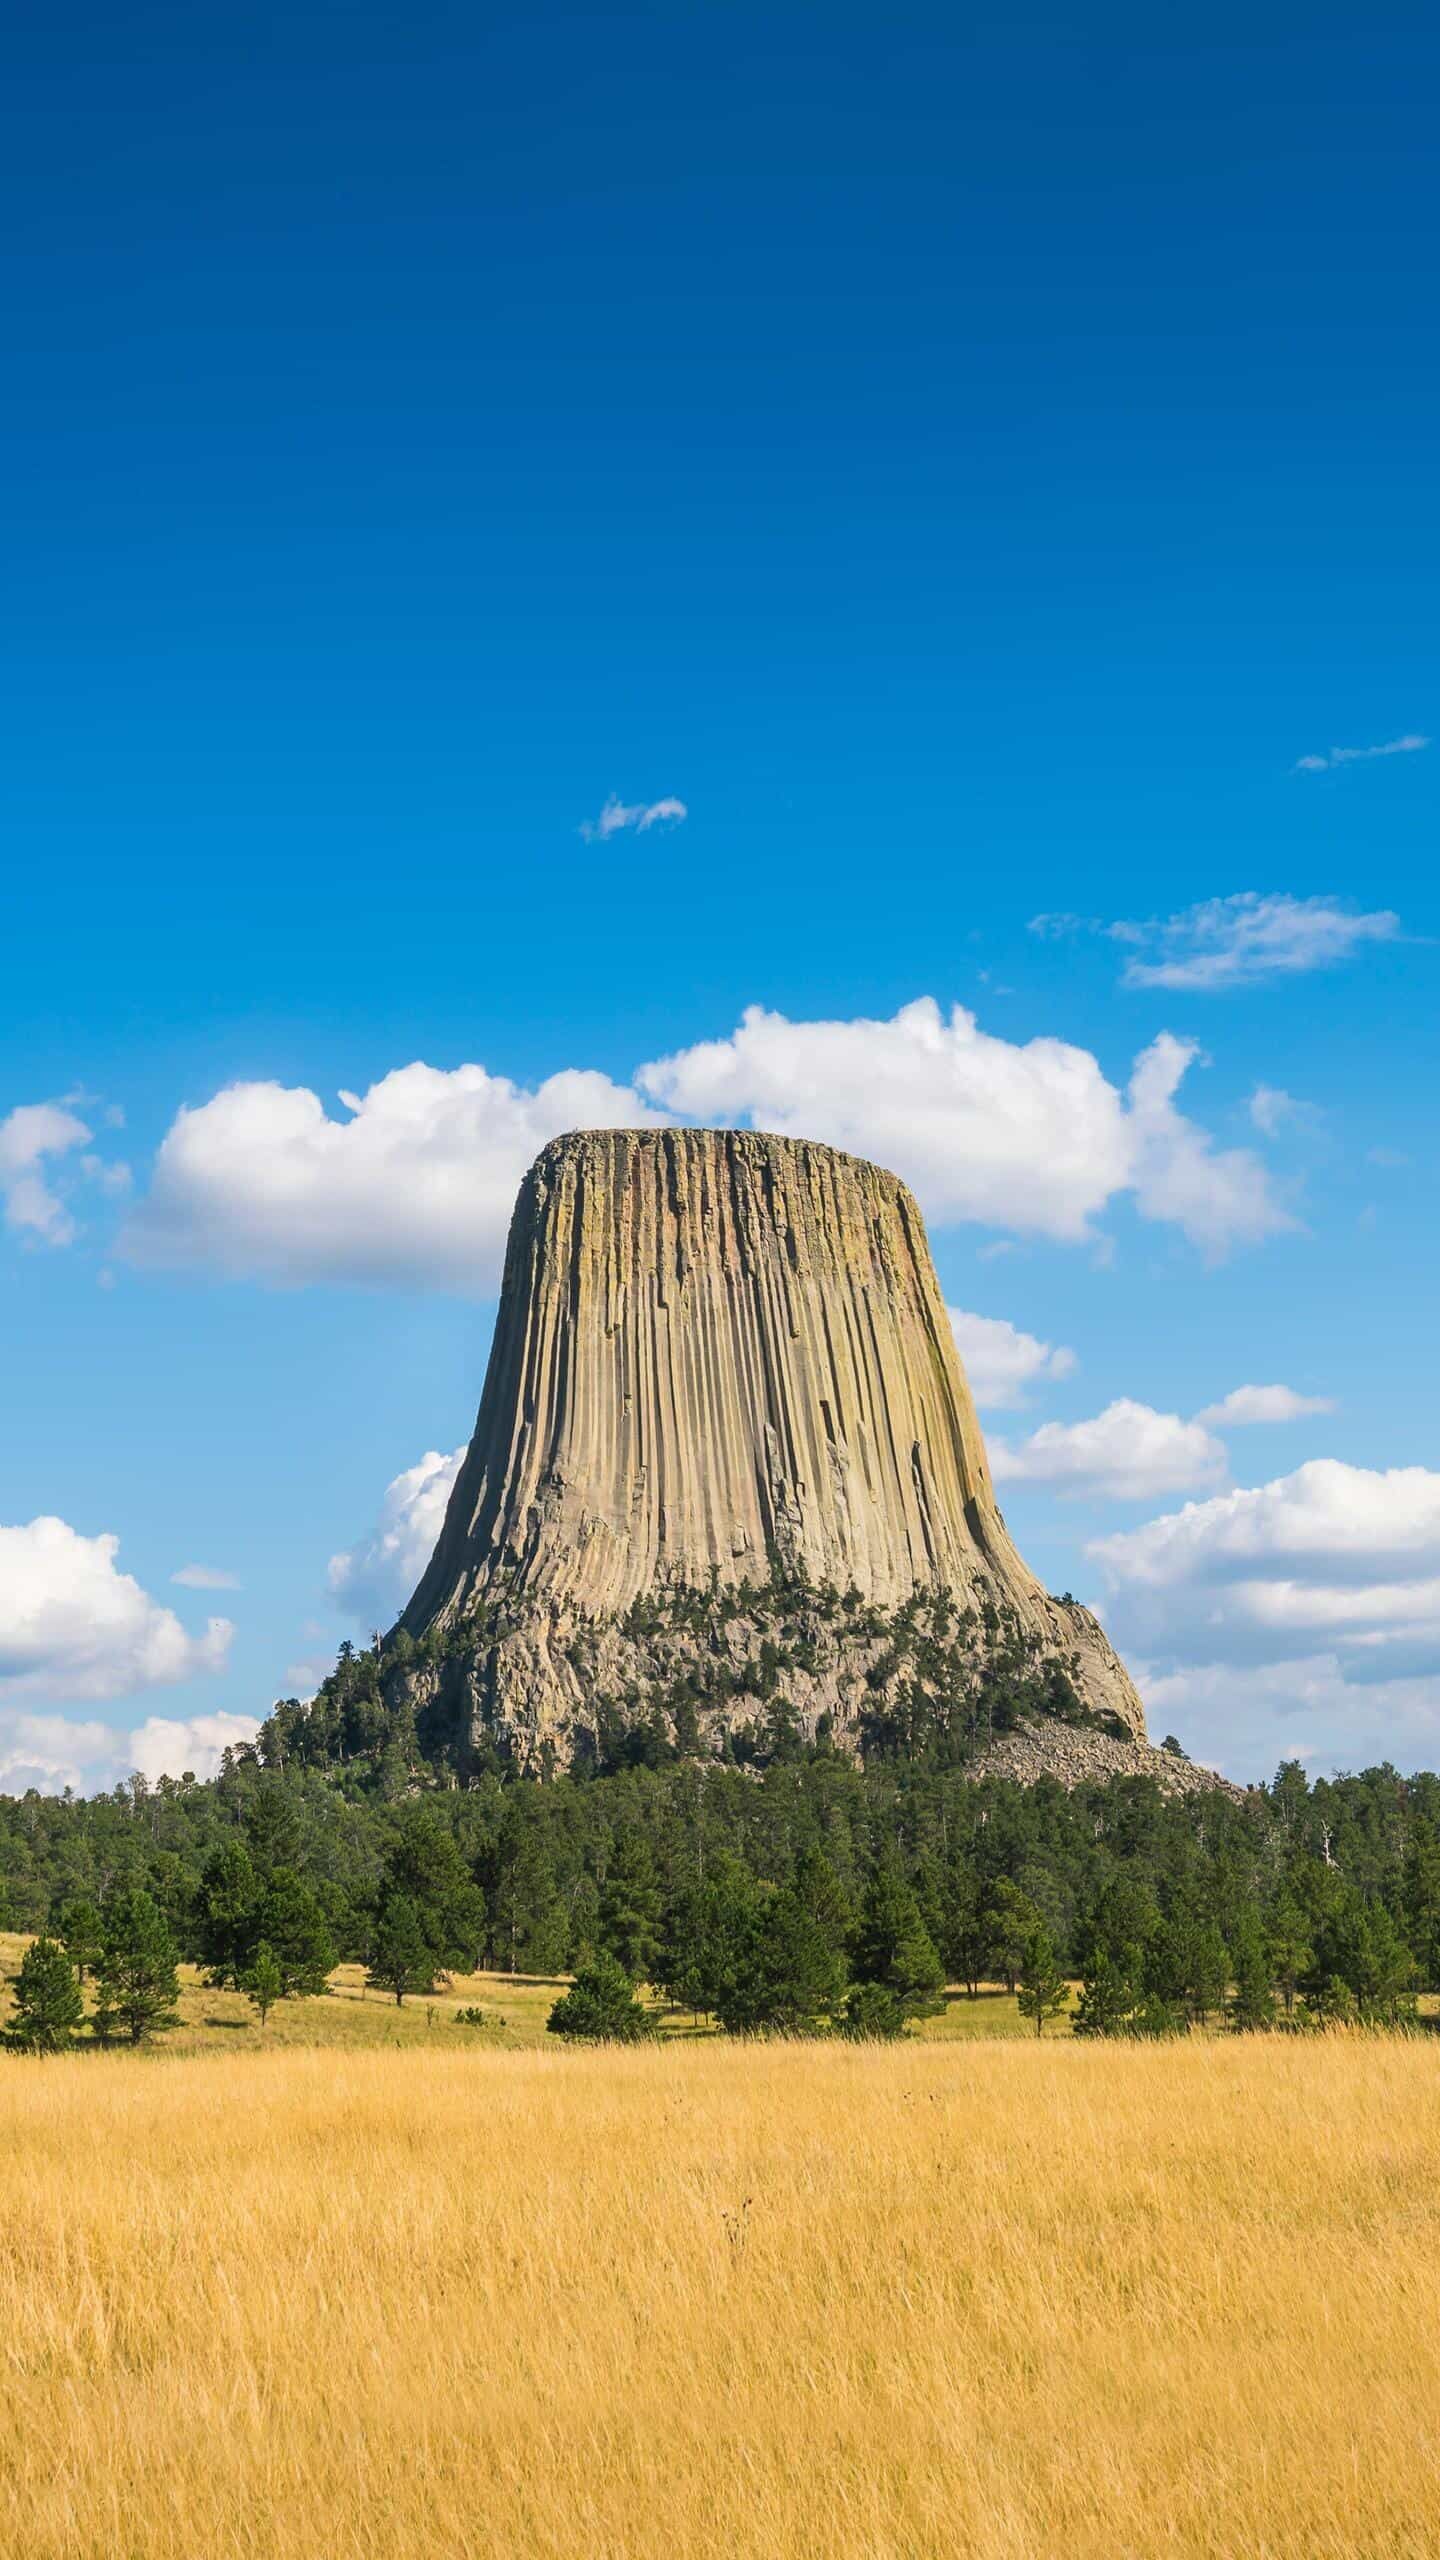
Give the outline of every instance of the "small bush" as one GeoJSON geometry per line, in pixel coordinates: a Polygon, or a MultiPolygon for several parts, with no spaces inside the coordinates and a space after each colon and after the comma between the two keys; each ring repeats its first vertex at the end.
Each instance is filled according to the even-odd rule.
{"type": "Polygon", "coordinates": [[[905,2032],[906,2012],[900,1996],[882,1983],[864,1982],[854,1986],[848,1995],[838,2029],[842,2036],[851,2041],[891,2041],[899,2039],[905,2032]]]}
{"type": "Polygon", "coordinates": [[[577,1974],[570,1990],[556,2002],[547,2021],[547,2032],[575,2041],[635,2043],[648,2039],[657,2032],[657,2022],[636,1998],[632,1980],[615,1958],[600,1953],[577,1974]]]}

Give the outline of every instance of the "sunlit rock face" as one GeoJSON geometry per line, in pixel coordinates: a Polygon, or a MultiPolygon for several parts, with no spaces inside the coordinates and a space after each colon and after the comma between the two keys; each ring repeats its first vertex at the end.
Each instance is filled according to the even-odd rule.
{"type": "MultiPolygon", "coordinates": [[[[940,1617],[953,1680],[998,1642],[1037,1679],[1060,1664],[1080,1712],[1144,1740],[1143,1709],[1123,1668],[1089,1612],[1049,1598],[1016,1552],[996,1506],[983,1441],[915,1201],[894,1175],[816,1144],[741,1131],[599,1131],[553,1141],[525,1177],[512,1223],[499,1315],[476,1428],[433,1558],[401,1622],[431,1661],[429,1685],[475,1737],[486,1731],[525,1756],[548,1741],[567,1755],[593,1726],[596,1695],[661,1714],[689,1655],[724,1659],[739,1678],[787,1593],[790,1661],[766,1677],[805,1731],[827,1715],[840,1740],[852,1732],[896,1619],[940,1617]]],[[[748,1705],[743,1679],[719,1699],[734,1724],[748,1705]]]]}

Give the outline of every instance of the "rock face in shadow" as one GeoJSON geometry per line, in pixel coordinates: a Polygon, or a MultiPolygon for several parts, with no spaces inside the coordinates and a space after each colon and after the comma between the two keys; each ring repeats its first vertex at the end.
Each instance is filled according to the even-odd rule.
{"type": "Polygon", "coordinates": [[[894,1175],[816,1144],[736,1131],[602,1131],[555,1140],[525,1176],[512,1222],[496,1333],[476,1427],[433,1558],[402,1619],[411,1701],[479,1748],[486,1741],[520,1759],[594,1749],[605,1717],[681,1727],[687,1695],[703,1738],[750,1728],[765,1711],[856,1741],[863,1716],[921,1688],[938,1713],[970,1712],[974,1731],[1007,1715],[995,1663],[1022,1702],[1144,1741],[1143,1709],[1124,1669],[1090,1613],[1049,1597],[1018,1555],[996,1505],[980,1431],[915,1201],[894,1175]]]}

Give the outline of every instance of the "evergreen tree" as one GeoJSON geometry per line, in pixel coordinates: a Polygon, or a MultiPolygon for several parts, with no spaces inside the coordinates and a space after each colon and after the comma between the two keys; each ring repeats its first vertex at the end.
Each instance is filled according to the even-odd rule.
{"type": "Polygon", "coordinates": [[[1094,1959],[1103,1954],[1114,1972],[1137,1986],[1145,1970],[1148,1953],[1161,1929],[1161,1914],[1152,1892],[1143,1880],[1122,1874],[1112,1877],[1102,1891],[1079,1937],[1082,1968],[1088,1976],[1094,1959]]]}
{"type": "Polygon", "coordinates": [[[334,1944],[317,1896],[292,1869],[276,1868],[260,1896],[254,1915],[254,1945],[247,1956],[246,1973],[253,1975],[261,1943],[265,1946],[280,1977],[280,1998],[314,1996],[324,1992],[336,1958],[334,1944]]]}
{"type": "Polygon", "coordinates": [[[1230,2026],[1237,2032],[1252,2032],[1272,2027],[1275,2016],[1275,1999],[1271,1952],[1256,1904],[1249,1900],[1241,1905],[1230,1928],[1229,1956],[1233,1985],[1228,2005],[1230,2026]]]}
{"type": "Polygon", "coordinates": [[[1009,1879],[1001,1876],[991,1885],[985,1905],[985,1925],[988,1960],[1011,1993],[1015,1992],[1026,1947],[1037,1928],[1044,1924],[1032,1900],[1009,1879]]]}
{"type": "Polygon", "coordinates": [[[1393,2026],[1415,2020],[1414,1985],[1416,1968],[1413,1954],[1397,1922],[1381,1902],[1369,1909],[1367,1958],[1363,1983],[1359,1987],[1363,2013],[1368,2021],[1393,2026]]]}
{"type": "Polygon", "coordinates": [[[944,1969],[922,1922],[918,1902],[896,1859],[888,1854],[878,1867],[866,1894],[854,1948],[853,1969],[857,1982],[877,1983],[895,1995],[906,2019],[938,2015],[943,2008],[944,1969]]]}
{"type": "Polygon", "coordinates": [[[1304,1993],[1304,2013],[1306,2018],[1321,2026],[1356,2024],[1360,2015],[1359,2004],[1351,1987],[1340,1975],[1325,1975],[1312,1968],[1304,1993]]]}
{"type": "Polygon", "coordinates": [[[436,1967],[453,1967],[471,1971],[477,1965],[485,1932],[485,1903],[455,1836],[429,1805],[407,1804],[396,1813],[386,1855],[383,1895],[402,1898],[413,1907],[436,1967]]]}
{"type": "MultiPolygon", "coordinates": [[[[662,1917],[659,1949],[652,1975],[654,1987],[676,2008],[687,2010],[695,2017],[711,2010],[711,1982],[705,1959],[707,1909],[712,1888],[692,1876],[685,1879],[667,1902],[662,1917]]],[[[593,1951],[593,1940],[585,1949],[586,1956],[593,1951]]]]}
{"type": "Polygon", "coordinates": [[[231,1834],[218,1844],[207,1859],[200,1880],[196,1919],[196,1938],[201,1959],[215,1988],[235,1984],[249,1963],[256,1939],[259,1886],[249,1849],[243,1836],[231,1834]]]}
{"type": "Polygon", "coordinates": [[[1146,1991],[1132,2011],[1124,2032],[1137,2038],[1155,2040],[1176,2037],[1187,2031],[1187,2019],[1183,2005],[1169,2001],[1156,1992],[1146,1991]]]}
{"type": "Polygon", "coordinates": [[[250,1794],[244,1810],[244,1831],[250,1857],[256,1872],[265,1876],[277,1867],[294,1867],[302,1854],[301,1823],[297,1799],[280,1774],[266,1772],[250,1794]]]}
{"type": "Polygon", "coordinates": [[[1136,1976],[1101,1944],[1091,1954],[1072,2022],[1072,2032],[1079,2037],[1108,2038],[1129,2034],[1140,1996],[1136,1976]]]}
{"type": "Polygon", "coordinates": [[[49,2055],[68,2047],[83,2019],[83,2000],[74,1965],[62,1947],[52,1939],[42,1936],[30,1943],[13,1982],[13,2009],[8,2031],[10,2041],[21,2050],[49,2055]]]}
{"type": "Polygon", "coordinates": [[[1440,1989],[1440,1840],[1429,1824],[1417,1825],[1406,1852],[1403,1880],[1403,1912],[1409,1942],[1416,1961],[1418,1983],[1427,1990],[1440,1989]]]}
{"type": "Polygon", "coordinates": [[[1069,1999],[1069,1986],[1057,1960],[1053,1942],[1047,1929],[1041,1923],[1030,1933],[1023,1948],[1019,1973],[1018,2007],[1021,2017],[1033,2020],[1037,2036],[1042,2035],[1046,2022],[1064,2015],[1069,1999]]]}
{"type": "Polygon", "coordinates": [[[904,2035],[907,2022],[904,2007],[895,1993],[884,1984],[865,1981],[851,1986],[839,2022],[839,2033],[848,2040],[859,2042],[886,2042],[898,2040],[904,2035]]]}
{"type": "Polygon", "coordinates": [[[803,1851],[796,1865],[794,1887],[797,1897],[829,1945],[837,1954],[848,1946],[857,1919],[854,1905],[827,1854],[814,1844],[803,1851]]]}
{"type": "Polygon", "coordinates": [[[560,2037],[575,2041],[636,2043],[649,2039],[657,2030],[657,2023],[635,1996],[633,1981],[613,1956],[601,1950],[576,1977],[569,1990],[551,2007],[546,2030],[560,2037]]]}
{"type": "Polygon", "coordinates": [[[1304,1915],[1297,1900],[1287,1887],[1282,1887],[1271,1908],[1266,1929],[1269,1968],[1272,1981],[1280,1994],[1287,2019],[1293,2014],[1298,1987],[1312,1967],[1314,1959],[1304,1915]]]}
{"type": "Polygon", "coordinates": [[[729,1978],[717,1996],[716,2011],[721,2026],[729,2033],[765,2032],[801,2035],[814,2034],[839,2008],[845,1989],[845,1972],[840,1954],[797,1888],[789,1888],[763,1898],[753,1906],[745,1940],[729,1978]]]}
{"type": "Polygon", "coordinates": [[[1212,2013],[1224,2008],[1230,1975],[1228,1952],[1219,1928],[1212,1919],[1196,1924],[1187,1934],[1183,1995],[1190,2018],[1202,2028],[1212,2013]]]}
{"type": "Polygon", "coordinates": [[[513,1802],[506,1807],[495,1857],[495,1880],[490,1917],[491,1951],[501,1968],[510,1972],[552,1973],[563,1959],[568,1931],[567,1917],[541,1827],[533,1815],[513,1802]]]}
{"type": "Polygon", "coordinates": [[[1309,1798],[1309,1782],[1302,1763],[1293,1759],[1281,1764],[1268,1792],[1284,1832],[1292,1838],[1303,1835],[1309,1798]]]}
{"type": "Polygon", "coordinates": [[[1413,2012],[1414,1959],[1402,1934],[1382,1903],[1368,1908],[1353,1886],[1344,1886],[1332,1898],[1315,1931],[1312,1966],[1305,1984],[1308,2009],[1328,2022],[1353,2012],[1368,2023],[1395,2024],[1413,2012]]]}
{"type": "Polygon", "coordinates": [[[166,1922],[150,1893],[140,1889],[118,1888],[107,1896],[101,1910],[102,1936],[96,1970],[97,1996],[95,2031],[105,2039],[123,2031],[135,2045],[176,2025],[179,1994],[175,1947],[166,1922]]]}
{"type": "Polygon", "coordinates": [[[740,1862],[728,1857],[715,1861],[704,1882],[685,1887],[666,1915],[657,1970],[659,1984],[670,2000],[694,2013],[717,2016],[729,2001],[750,1948],[755,1921],[756,1889],[740,1862]]]}
{"type": "Polygon", "coordinates": [[[66,1900],[61,1906],[58,1917],[58,1930],[60,1941],[82,1985],[88,1971],[92,1973],[98,1960],[101,1940],[101,1922],[99,1910],[88,1898],[80,1896],[66,1900]]]}
{"type": "Polygon", "coordinates": [[[636,1829],[624,1833],[608,1863],[600,1895],[600,1942],[633,1981],[649,1979],[660,1957],[662,1898],[651,1849],[644,1832],[636,1829]]]}
{"type": "Polygon", "coordinates": [[[412,1899],[394,1892],[383,1900],[376,1920],[366,1984],[392,1994],[398,2008],[408,1994],[433,1989],[436,1964],[434,1953],[412,1899]]]}
{"type": "Polygon", "coordinates": [[[989,1922],[978,1875],[972,1867],[956,1863],[947,1872],[940,1892],[941,1936],[937,1947],[952,1978],[964,1983],[969,1997],[976,1999],[989,1952],[989,1922]]]}
{"type": "Polygon", "coordinates": [[[1229,1960],[1223,1936],[1190,1876],[1183,1876],[1171,1897],[1171,1907],[1145,1947],[1141,1976],[1144,1993],[1189,2024],[1203,2026],[1214,2011],[1223,2008],[1229,1979],[1229,1960]]]}
{"type": "Polygon", "coordinates": [[[256,1949],[248,1969],[241,1976],[240,1987],[254,2003],[262,2031],[270,2010],[285,1994],[285,1982],[281,1964],[268,1942],[262,1939],[256,1949]]]}

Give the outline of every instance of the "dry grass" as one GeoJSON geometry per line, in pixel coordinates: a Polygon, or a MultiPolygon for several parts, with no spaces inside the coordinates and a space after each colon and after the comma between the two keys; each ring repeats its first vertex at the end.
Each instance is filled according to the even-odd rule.
{"type": "Polygon", "coordinates": [[[839,2560],[1205,2554],[1226,2560],[1440,2551],[1440,2042],[1331,2038],[1108,2049],[1020,2042],[859,2050],[690,2044],[637,2053],[281,2050],[169,2062],[103,2057],[0,2064],[5,2211],[0,2230],[0,2546],[29,2560],[432,2560],[839,2560]]]}

